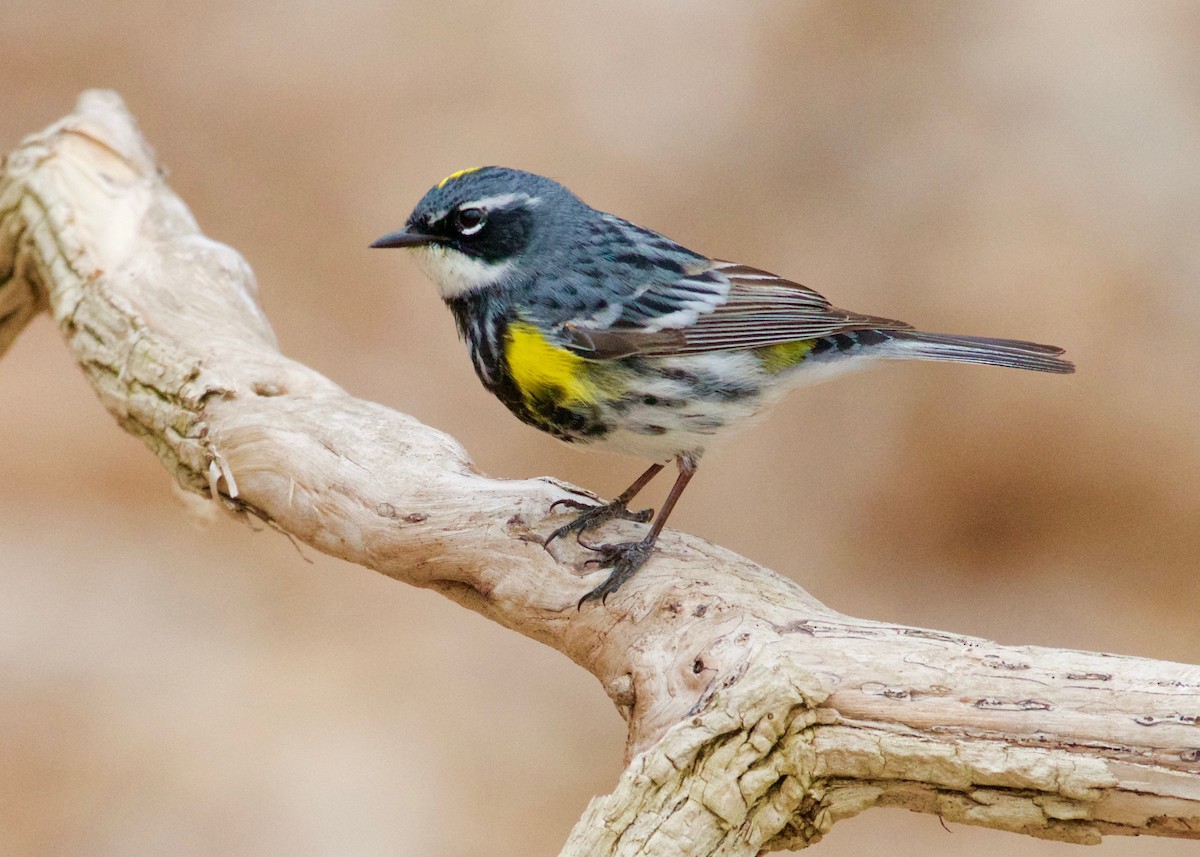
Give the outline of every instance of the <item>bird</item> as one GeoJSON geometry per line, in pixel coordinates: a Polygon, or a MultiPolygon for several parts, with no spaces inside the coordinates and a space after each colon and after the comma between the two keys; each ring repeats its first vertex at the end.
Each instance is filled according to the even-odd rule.
{"type": "Polygon", "coordinates": [[[653,463],[610,503],[555,502],[578,513],[546,538],[543,546],[570,534],[597,556],[589,562],[610,573],[577,603],[604,602],[648,561],[663,527],[711,443],[752,421],[790,390],[883,360],[928,360],[990,365],[1064,374],[1075,371],[1059,347],[1025,341],[925,332],[897,320],[838,308],[813,289],[750,265],[710,258],[652,230],[594,208],[554,179],[513,168],[488,166],[455,171],[432,187],[418,202],[402,228],[370,243],[373,248],[411,249],[452,314],[480,382],[520,420],[567,443],[624,453],[653,463]],[[657,515],[628,508],[635,496],[672,461],[678,475],[657,515]],[[641,540],[593,545],[584,540],[586,532],[613,518],[650,524],[641,540]]]}

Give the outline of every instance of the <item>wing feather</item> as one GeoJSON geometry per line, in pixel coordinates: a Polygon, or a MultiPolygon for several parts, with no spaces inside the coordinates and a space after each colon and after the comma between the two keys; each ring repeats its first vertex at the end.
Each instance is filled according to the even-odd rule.
{"type": "Polygon", "coordinates": [[[572,321],[563,326],[570,347],[592,358],[611,358],[633,355],[683,355],[715,350],[751,349],[865,329],[904,330],[912,327],[901,321],[838,309],[815,290],[754,267],[716,260],[709,269],[636,291],[622,306],[619,314],[603,327],[572,321]]]}

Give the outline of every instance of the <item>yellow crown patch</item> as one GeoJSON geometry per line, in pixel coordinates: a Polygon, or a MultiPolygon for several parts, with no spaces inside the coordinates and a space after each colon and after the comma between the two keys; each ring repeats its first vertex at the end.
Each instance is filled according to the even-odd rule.
{"type": "Polygon", "coordinates": [[[460,177],[480,170],[483,167],[473,167],[456,171],[447,176],[438,183],[437,188],[440,189],[444,188],[448,183],[460,177]]]}

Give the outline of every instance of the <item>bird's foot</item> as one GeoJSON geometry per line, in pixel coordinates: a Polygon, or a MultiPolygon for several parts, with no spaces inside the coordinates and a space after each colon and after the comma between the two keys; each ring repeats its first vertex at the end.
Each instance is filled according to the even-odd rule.
{"type": "Polygon", "coordinates": [[[599,600],[603,605],[608,596],[614,592],[640,568],[646,563],[652,553],[656,539],[650,536],[640,541],[593,546],[580,542],[582,546],[599,554],[595,559],[589,560],[587,564],[592,564],[613,569],[608,577],[598,586],[584,595],[577,604],[577,608],[581,609],[584,603],[590,600],[599,600]]]}
{"type": "Polygon", "coordinates": [[[634,511],[628,509],[624,500],[619,498],[606,504],[594,505],[571,499],[560,499],[551,504],[550,512],[558,505],[582,511],[574,520],[560,527],[547,536],[542,546],[547,548],[552,541],[573,532],[580,536],[586,530],[599,525],[609,520],[618,519],[644,523],[650,521],[653,516],[653,509],[634,511]]]}

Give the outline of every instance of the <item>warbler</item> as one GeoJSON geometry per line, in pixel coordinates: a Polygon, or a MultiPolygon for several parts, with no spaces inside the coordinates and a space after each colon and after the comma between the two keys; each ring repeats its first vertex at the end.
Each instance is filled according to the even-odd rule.
{"type": "Polygon", "coordinates": [[[593,208],[557,181],[517,169],[492,166],[456,171],[428,191],[399,230],[374,241],[372,248],[412,248],[452,313],[480,381],[521,420],[564,441],[626,453],[654,463],[610,503],[595,505],[559,500],[580,513],[544,542],[573,533],[610,574],[578,602],[607,598],[646,562],[664,525],[710,444],[768,408],[789,390],[882,360],[932,360],[984,364],[1056,373],[1074,372],[1058,347],[1022,341],[921,332],[900,321],[836,308],[813,289],[751,266],[710,258],[651,230],[593,208]],[[679,475],[642,540],[593,546],[581,540],[587,530],[613,517],[648,522],[652,512],[632,512],[627,504],[673,459],[679,475]]]}

